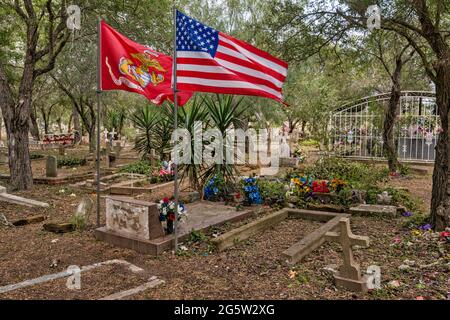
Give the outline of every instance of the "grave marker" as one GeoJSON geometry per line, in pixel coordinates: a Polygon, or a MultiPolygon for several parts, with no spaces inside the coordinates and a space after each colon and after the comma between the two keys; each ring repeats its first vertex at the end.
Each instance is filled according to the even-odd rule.
{"type": "Polygon", "coordinates": [[[165,235],[163,228],[159,219],[159,212],[155,203],[137,200],[121,197],[116,197],[110,196],[106,198],[106,229],[111,232],[119,234],[127,237],[136,238],[144,240],[151,240],[165,235]]]}
{"type": "Polygon", "coordinates": [[[48,156],[46,162],[46,177],[57,177],[57,158],[54,156],[48,156]]]}
{"type": "Polygon", "coordinates": [[[365,247],[369,246],[369,238],[365,236],[358,236],[353,234],[350,228],[350,222],[349,218],[341,218],[339,222],[339,232],[327,232],[325,236],[327,240],[340,243],[342,247],[343,259],[343,265],[340,266],[338,273],[334,275],[336,286],[344,288],[351,291],[362,292],[367,292],[368,289],[367,284],[367,276],[361,276],[360,268],[359,264],[354,261],[353,257],[352,246],[356,245],[365,247]]]}

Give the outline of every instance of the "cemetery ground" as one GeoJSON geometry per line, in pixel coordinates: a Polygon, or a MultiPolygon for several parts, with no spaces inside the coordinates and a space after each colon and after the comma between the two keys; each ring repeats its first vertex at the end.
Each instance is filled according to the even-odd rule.
{"type": "MultiPolygon", "coordinates": [[[[286,219],[257,234],[221,252],[214,250],[211,240],[221,234],[267,215],[278,209],[265,206],[252,206],[254,213],[245,220],[226,224],[211,229],[206,232],[192,232],[188,239],[181,243],[181,250],[176,255],[169,250],[156,257],[131,250],[117,247],[95,239],[94,234],[96,221],[95,210],[89,217],[86,229],[60,234],[43,231],[43,225],[49,221],[63,223],[70,220],[79,202],[85,197],[96,198],[92,190],[76,187],[69,183],[58,185],[36,184],[32,190],[13,193],[26,198],[47,202],[48,208],[22,206],[1,201],[1,211],[9,222],[37,215],[44,215],[46,220],[22,226],[9,227],[0,224],[0,287],[67,270],[70,265],[87,266],[95,263],[117,259],[126,261],[144,270],[140,273],[132,272],[126,265],[114,264],[102,266],[82,273],[81,291],[66,288],[66,277],[0,294],[0,299],[98,299],[142,285],[151,277],[156,276],[165,282],[127,297],[133,299],[447,299],[450,291],[450,253],[449,246],[440,241],[433,232],[418,230],[423,218],[418,213],[410,217],[351,216],[351,227],[354,234],[369,236],[371,242],[369,248],[354,248],[355,261],[359,261],[363,274],[369,265],[378,265],[381,269],[381,289],[371,290],[368,294],[354,293],[334,286],[332,271],[342,264],[341,245],[327,241],[295,265],[285,265],[282,252],[301,239],[321,226],[321,222],[298,219],[286,219]]],[[[391,177],[382,185],[406,188],[413,198],[420,199],[420,210],[428,210],[431,194],[431,177],[432,167],[422,166],[419,171],[412,170],[406,177],[391,177]]],[[[172,185],[167,185],[157,191],[138,198],[150,201],[156,201],[172,194],[172,185]]],[[[105,223],[105,200],[102,196],[101,225],[105,223]]],[[[313,149],[307,158],[308,164],[313,163],[317,157],[313,149]]],[[[38,160],[33,166],[38,174],[41,164],[38,160]]]]}

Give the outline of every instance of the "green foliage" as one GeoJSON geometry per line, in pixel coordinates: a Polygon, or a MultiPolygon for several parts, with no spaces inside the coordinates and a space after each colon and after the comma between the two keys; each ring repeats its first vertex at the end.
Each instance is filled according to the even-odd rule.
{"type": "Polygon", "coordinates": [[[150,175],[152,172],[152,168],[150,162],[145,160],[140,160],[142,161],[135,162],[127,165],[120,168],[119,172],[124,173],[132,173],[137,174],[150,175]]]}
{"type": "Polygon", "coordinates": [[[77,214],[73,214],[75,215],[72,215],[69,222],[75,226],[75,230],[81,231],[85,229],[86,228],[88,223],[87,218],[86,216],[77,214]]]}
{"type": "Polygon", "coordinates": [[[160,114],[154,110],[153,111],[151,107],[145,106],[137,109],[131,116],[131,120],[135,127],[137,128],[138,132],[135,139],[135,144],[134,148],[144,159],[149,153],[150,155],[152,149],[155,149],[156,146],[155,141],[156,137],[155,134],[155,130],[157,125],[160,120],[160,114]]]}
{"type": "Polygon", "coordinates": [[[384,191],[388,192],[388,194],[392,196],[392,201],[393,205],[401,205],[405,207],[409,211],[413,212],[414,215],[422,213],[421,207],[422,201],[416,197],[412,197],[409,192],[390,187],[383,188],[376,186],[371,186],[366,189],[367,194],[366,195],[366,202],[370,204],[377,204],[377,195],[384,191]]]}
{"type": "MultiPolygon", "coordinates": [[[[243,124],[241,117],[248,107],[242,104],[243,98],[236,99],[233,95],[216,95],[215,98],[207,96],[204,101],[209,115],[211,119],[211,126],[219,130],[223,140],[223,163],[219,164],[214,164],[205,170],[204,176],[204,180],[207,181],[215,176],[221,176],[225,182],[224,186],[227,188],[230,182],[236,182],[234,177],[238,174],[236,166],[226,163],[225,151],[233,146],[227,146],[226,135],[227,131],[233,127],[234,129],[241,128],[243,124]]],[[[225,189],[225,193],[229,193],[230,190],[225,189]]],[[[208,144],[207,140],[204,144],[208,144]]]]}
{"type": "Polygon", "coordinates": [[[414,212],[412,217],[407,218],[407,219],[403,224],[403,226],[409,229],[412,229],[417,228],[428,223],[430,223],[430,217],[431,216],[420,213],[418,213],[414,212]]]}
{"type": "Polygon", "coordinates": [[[207,237],[203,232],[195,230],[192,230],[189,236],[189,241],[192,242],[205,242],[207,241],[207,237]]]}
{"type": "Polygon", "coordinates": [[[307,167],[305,171],[306,175],[312,176],[316,179],[332,180],[333,178],[345,180],[351,185],[356,188],[365,189],[365,187],[374,185],[388,178],[388,170],[377,168],[375,165],[349,161],[344,159],[332,157],[334,158],[321,158],[312,166],[307,167]]]}
{"type": "Polygon", "coordinates": [[[41,159],[45,157],[43,154],[31,153],[30,156],[30,160],[32,160],[41,159]]]}
{"type": "Polygon", "coordinates": [[[258,185],[261,197],[266,205],[279,207],[283,207],[285,202],[286,191],[285,184],[282,182],[262,180],[263,179],[258,179],[258,185]]]}
{"type": "MultiPolygon", "coordinates": [[[[202,129],[201,124],[203,124],[203,128],[207,127],[209,122],[207,110],[204,106],[204,99],[195,96],[187,105],[179,109],[179,126],[189,132],[191,139],[190,143],[191,147],[191,150],[195,150],[194,148],[196,133],[200,133],[202,129]]],[[[182,181],[187,178],[190,184],[195,190],[200,191],[203,184],[201,172],[203,167],[200,163],[199,159],[195,159],[195,152],[191,152],[191,158],[189,163],[184,163],[179,165],[180,179],[182,181]]]]}
{"type": "Polygon", "coordinates": [[[314,139],[308,139],[306,140],[300,141],[300,145],[303,146],[310,146],[318,148],[320,147],[320,142],[314,139]]]}
{"type": "Polygon", "coordinates": [[[70,167],[81,166],[86,165],[87,162],[85,158],[81,158],[68,156],[57,160],[57,163],[58,167],[70,167]]]}

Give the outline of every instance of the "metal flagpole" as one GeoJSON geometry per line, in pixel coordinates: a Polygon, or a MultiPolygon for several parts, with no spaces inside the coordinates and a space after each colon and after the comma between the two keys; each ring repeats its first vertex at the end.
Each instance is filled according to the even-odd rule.
{"type": "Polygon", "coordinates": [[[101,19],[102,18],[98,17],[97,30],[97,92],[96,90],[97,97],[97,132],[96,165],[96,174],[97,178],[96,185],[96,190],[97,212],[97,227],[100,227],[100,144],[101,140],[100,138],[101,122],[100,120],[101,116],[100,112],[101,108],[101,56],[100,52],[101,48],[101,19]]]}
{"type": "MultiPolygon", "coordinates": [[[[176,31],[177,27],[176,22],[176,8],[174,4],[173,9],[174,36],[173,43],[173,82],[174,104],[174,134],[175,132],[174,149],[177,142],[178,114],[177,84],[177,56],[176,35],[176,31]]],[[[175,155],[173,160],[174,162],[174,186],[175,208],[174,235],[174,240],[175,254],[178,250],[178,205],[179,201],[178,178],[178,164],[177,155],[175,155]]]]}

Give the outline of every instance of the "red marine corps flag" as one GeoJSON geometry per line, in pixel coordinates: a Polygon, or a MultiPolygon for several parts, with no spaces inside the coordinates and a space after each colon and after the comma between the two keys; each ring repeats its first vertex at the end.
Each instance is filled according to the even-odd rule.
{"type": "MultiPolygon", "coordinates": [[[[173,100],[173,89],[171,85],[173,58],[155,51],[146,46],[134,42],[124,36],[103,21],[101,21],[100,32],[100,90],[123,90],[138,93],[144,96],[152,102],[159,105],[167,99],[173,100]]],[[[191,98],[192,92],[178,92],[178,104],[183,105],[191,98]]]]}

